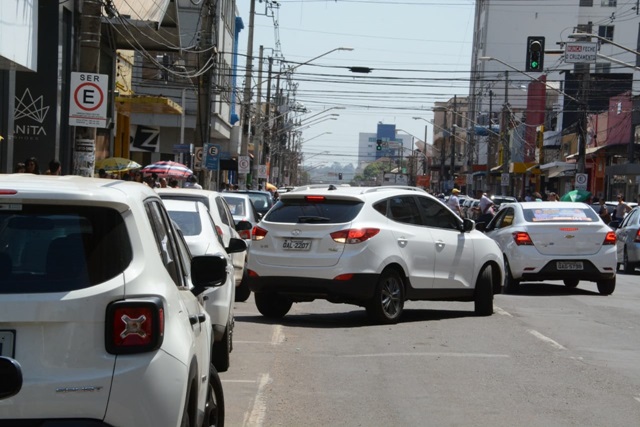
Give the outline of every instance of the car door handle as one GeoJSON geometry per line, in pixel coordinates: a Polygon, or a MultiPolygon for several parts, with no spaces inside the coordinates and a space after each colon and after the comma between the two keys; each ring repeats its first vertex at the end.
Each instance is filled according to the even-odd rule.
{"type": "Polygon", "coordinates": [[[441,248],[445,246],[445,242],[441,240],[439,240],[435,242],[435,245],[439,248],[441,248]]]}
{"type": "Polygon", "coordinates": [[[206,315],[203,313],[201,313],[197,315],[198,320],[201,324],[202,323],[206,321],[206,315]]]}
{"type": "Polygon", "coordinates": [[[407,245],[408,241],[404,238],[400,238],[396,240],[400,248],[405,248],[407,245]]]}

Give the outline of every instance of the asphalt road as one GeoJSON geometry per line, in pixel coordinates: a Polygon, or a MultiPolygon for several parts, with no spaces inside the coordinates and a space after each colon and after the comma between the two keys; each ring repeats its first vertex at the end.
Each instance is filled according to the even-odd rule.
{"type": "Polygon", "coordinates": [[[474,317],[472,303],[407,302],[402,323],[390,326],[371,325],[362,308],[319,301],[296,304],[282,322],[270,322],[258,313],[252,297],[246,303],[236,303],[236,327],[231,369],[221,375],[225,393],[227,426],[541,426],[640,426],[640,270],[634,276],[618,274],[616,291],[611,296],[600,296],[594,283],[583,282],[575,289],[565,288],[560,281],[524,285],[518,295],[496,295],[495,304],[496,314],[490,317],[474,317]]]}

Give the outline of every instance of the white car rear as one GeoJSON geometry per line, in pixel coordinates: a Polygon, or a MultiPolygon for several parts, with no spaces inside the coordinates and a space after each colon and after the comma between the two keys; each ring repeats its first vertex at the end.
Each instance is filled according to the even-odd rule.
{"type": "Polygon", "coordinates": [[[563,280],[566,286],[575,287],[581,281],[595,281],[601,294],[611,294],[615,288],[617,262],[615,233],[604,223],[593,209],[584,203],[568,202],[524,202],[522,203],[504,203],[494,218],[485,228],[486,234],[497,242],[503,252],[505,261],[505,289],[507,293],[515,291],[519,283],[525,281],[563,280]]]}

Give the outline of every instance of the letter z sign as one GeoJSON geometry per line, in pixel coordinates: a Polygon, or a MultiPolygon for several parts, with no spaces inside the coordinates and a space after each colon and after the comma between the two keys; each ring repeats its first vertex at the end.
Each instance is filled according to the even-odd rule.
{"type": "Polygon", "coordinates": [[[108,75],[73,72],[71,76],[69,118],[69,124],[73,126],[98,127],[106,128],[107,116],[108,84],[108,75]]]}

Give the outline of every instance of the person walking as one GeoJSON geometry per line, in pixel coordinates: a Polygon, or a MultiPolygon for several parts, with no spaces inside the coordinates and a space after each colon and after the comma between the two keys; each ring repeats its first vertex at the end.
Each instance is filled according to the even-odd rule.
{"type": "Polygon", "coordinates": [[[61,175],[61,162],[56,159],[54,159],[49,162],[49,168],[45,173],[45,174],[50,175],[61,175]]]}
{"type": "Polygon", "coordinates": [[[37,174],[37,175],[41,174],[39,167],[38,160],[34,157],[30,157],[25,160],[25,165],[26,169],[25,172],[28,173],[37,174]]]}
{"type": "Polygon", "coordinates": [[[451,189],[451,194],[447,202],[447,206],[462,218],[462,211],[460,205],[458,196],[457,196],[460,192],[461,191],[456,188],[451,189]]]}
{"type": "Polygon", "coordinates": [[[617,197],[618,204],[617,204],[614,212],[614,216],[613,220],[617,220],[622,221],[622,220],[627,212],[628,213],[631,209],[630,205],[629,205],[625,202],[624,197],[621,193],[617,197]]]}
{"type": "Polygon", "coordinates": [[[610,214],[605,203],[605,202],[604,198],[600,198],[599,201],[599,207],[598,214],[603,221],[608,225],[611,221],[612,219],[610,214]]]}

